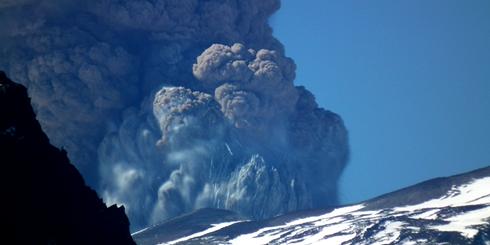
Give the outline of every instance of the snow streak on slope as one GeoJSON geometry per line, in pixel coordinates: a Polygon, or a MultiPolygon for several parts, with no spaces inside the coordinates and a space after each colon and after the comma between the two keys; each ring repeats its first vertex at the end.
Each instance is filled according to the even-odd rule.
{"type": "Polygon", "coordinates": [[[229,226],[238,222],[240,221],[234,221],[232,222],[226,222],[218,224],[214,224],[210,226],[212,227],[201,232],[196,233],[189,236],[184,237],[177,240],[166,243],[162,243],[159,245],[171,245],[186,241],[194,238],[203,236],[208,234],[219,230],[229,226]]]}
{"type": "Polygon", "coordinates": [[[347,242],[358,244],[389,244],[401,242],[405,243],[418,242],[410,237],[416,237],[417,233],[434,231],[443,232],[456,232],[471,239],[479,232],[476,226],[488,223],[490,216],[490,181],[490,176],[458,187],[454,187],[444,196],[438,199],[434,199],[420,204],[389,209],[371,210],[364,210],[362,205],[349,206],[337,209],[327,214],[316,217],[310,217],[294,221],[281,226],[263,228],[253,233],[242,235],[230,241],[231,244],[334,244],[340,244],[347,242]],[[469,211],[466,212],[457,211],[462,208],[469,211]]]}
{"type": "MultiPolygon", "coordinates": [[[[287,215],[276,219],[284,221],[275,222],[274,219],[268,221],[227,223],[212,226],[206,230],[168,243],[173,244],[231,244],[235,245],[256,244],[293,244],[297,245],[306,244],[449,244],[488,244],[490,237],[490,177],[471,178],[455,185],[448,184],[446,194],[436,194],[430,198],[424,199],[412,205],[400,205],[396,207],[382,208],[371,208],[373,201],[369,201],[360,204],[342,207],[317,215],[303,215],[299,218],[287,215]]],[[[427,186],[417,186],[417,190],[426,191],[427,186]]],[[[432,187],[441,187],[441,183],[431,183],[432,187]]],[[[388,198],[398,198],[399,196],[388,194],[388,198]]],[[[404,194],[414,194],[410,192],[404,194]]]]}
{"type": "MultiPolygon", "coordinates": [[[[310,217],[293,221],[284,225],[280,226],[263,228],[253,233],[240,236],[230,242],[233,244],[242,245],[250,244],[251,240],[255,244],[267,244],[277,239],[281,238],[283,234],[290,233],[292,237],[296,236],[301,233],[317,226],[323,226],[327,228],[318,233],[323,236],[337,233],[350,227],[345,225],[345,219],[343,216],[360,209],[364,207],[361,205],[357,205],[337,209],[324,215],[317,217],[310,217]],[[337,227],[333,224],[340,224],[337,227]]],[[[309,238],[309,240],[313,240],[315,236],[309,238]]]]}
{"type": "Polygon", "coordinates": [[[394,209],[399,212],[408,211],[413,211],[422,209],[428,207],[434,208],[439,207],[445,207],[449,206],[456,207],[468,205],[472,205],[487,204],[490,202],[490,189],[487,187],[490,187],[490,177],[485,177],[487,178],[478,179],[466,184],[459,186],[455,186],[444,196],[438,199],[435,199],[416,205],[407,206],[403,207],[394,209]]]}

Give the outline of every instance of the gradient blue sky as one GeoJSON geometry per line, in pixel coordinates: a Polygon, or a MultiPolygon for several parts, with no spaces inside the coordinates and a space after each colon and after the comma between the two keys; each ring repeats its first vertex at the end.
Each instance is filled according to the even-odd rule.
{"type": "Polygon", "coordinates": [[[275,35],[284,43],[287,55],[295,59],[298,66],[296,83],[306,86],[315,94],[320,105],[341,114],[349,130],[352,156],[341,182],[341,200],[345,203],[356,202],[431,178],[455,174],[490,165],[490,0],[388,0],[366,1],[334,0],[283,0],[283,7],[271,20],[275,35]]]}

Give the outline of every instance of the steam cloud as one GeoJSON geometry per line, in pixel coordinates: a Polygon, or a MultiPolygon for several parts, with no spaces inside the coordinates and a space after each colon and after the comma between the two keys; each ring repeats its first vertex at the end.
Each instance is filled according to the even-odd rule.
{"type": "Polygon", "coordinates": [[[40,122],[54,144],[65,148],[86,179],[108,202],[124,204],[134,229],[202,207],[210,207],[231,209],[251,218],[263,218],[294,210],[320,207],[337,203],[337,181],[348,159],[347,132],[339,116],[318,107],[312,94],[304,88],[294,86],[295,64],[290,58],[285,57],[283,47],[273,36],[267,20],[280,6],[279,0],[207,0],[92,0],[77,4],[62,0],[23,1],[0,1],[0,69],[6,70],[12,78],[27,86],[40,122]]]}

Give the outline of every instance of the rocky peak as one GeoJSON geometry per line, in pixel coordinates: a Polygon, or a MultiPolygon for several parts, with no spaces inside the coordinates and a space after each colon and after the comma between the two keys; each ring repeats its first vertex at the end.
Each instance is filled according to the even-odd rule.
{"type": "Polygon", "coordinates": [[[3,213],[1,219],[4,235],[1,240],[14,242],[10,244],[135,244],[129,233],[129,222],[122,207],[112,206],[108,208],[92,189],[87,186],[79,172],[70,162],[65,151],[52,146],[35,117],[26,88],[10,80],[4,72],[0,72],[0,163],[1,169],[0,174],[2,201],[1,205],[3,213]]]}

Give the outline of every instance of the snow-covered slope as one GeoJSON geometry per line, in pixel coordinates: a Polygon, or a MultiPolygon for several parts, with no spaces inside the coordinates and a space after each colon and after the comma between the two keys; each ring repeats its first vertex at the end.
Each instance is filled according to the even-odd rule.
{"type": "MultiPolygon", "coordinates": [[[[182,235],[169,239],[158,239],[148,240],[152,231],[166,225],[168,222],[132,235],[140,245],[149,244],[236,244],[240,245],[257,244],[486,244],[490,244],[490,167],[468,173],[452,177],[433,179],[359,204],[324,210],[314,210],[297,212],[262,221],[246,221],[226,213],[227,219],[223,219],[218,212],[214,211],[217,215],[208,216],[208,223],[193,231],[183,232],[175,226],[175,230],[167,225],[166,233],[176,232],[182,235]]],[[[209,211],[204,210],[181,218],[181,222],[205,221],[196,218],[209,211]]]]}

